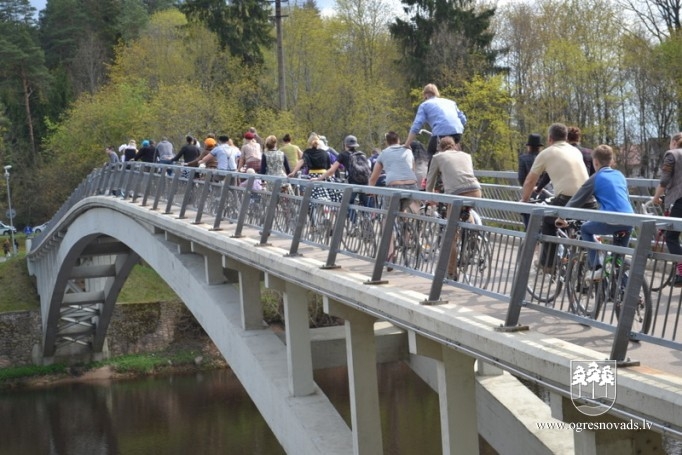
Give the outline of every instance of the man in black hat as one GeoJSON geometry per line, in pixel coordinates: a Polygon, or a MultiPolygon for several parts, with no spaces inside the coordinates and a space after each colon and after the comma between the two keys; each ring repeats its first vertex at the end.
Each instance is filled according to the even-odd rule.
{"type": "MultiPolygon", "coordinates": [[[[527,176],[531,169],[535,159],[543,146],[541,134],[534,133],[529,135],[526,145],[527,149],[526,152],[519,157],[518,168],[518,180],[520,185],[523,186],[527,176]]],[[[538,180],[533,197],[537,197],[537,194],[548,185],[550,180],[548,175],[545,171],[538,180]]],[[[524,225],[527,227],[529,216],[528,214],[522,214],[524,225]]]]}

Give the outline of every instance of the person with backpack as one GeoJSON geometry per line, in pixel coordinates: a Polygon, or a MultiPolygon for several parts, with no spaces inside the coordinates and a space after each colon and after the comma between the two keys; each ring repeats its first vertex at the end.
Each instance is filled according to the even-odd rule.
{"type": "MultiPolygon", "coordinates": [[[[345,167],[347,175],[347,183],[354,185],[367,185],[371,174],[371,165],[367,156],[364,152],[359,150],[359,144],[355,136],[349,135],[344,140],[344,151],[340,152],[337,159],[326,172],[320,175],[317,179],[323,180],[335,174],[341,165],[345,167]]],[[[366,207],[372,207],[371,200],[365,192],[354,192],[351,198],[352,202],[359,195],[359,204],[366,207]]]]}

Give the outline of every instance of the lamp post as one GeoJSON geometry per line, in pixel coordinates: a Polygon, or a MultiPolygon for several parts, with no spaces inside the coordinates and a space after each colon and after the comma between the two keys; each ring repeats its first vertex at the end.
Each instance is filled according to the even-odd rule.
{"type": "Polygon", "coordinates": [[[10,232],[11,236],[12,250],[15,257],[17,255],[17,251],[15,242],[14,233],[13,218],[14,214],[12,210],[11,200],[10,185],[9,181],[10,175],[9,170],[13,167],[10,165],[6,165],[4,168],[4,175],[6,179],[7,189],[8,202],[9,210],[8,210],[10,225],[10,232]]]}

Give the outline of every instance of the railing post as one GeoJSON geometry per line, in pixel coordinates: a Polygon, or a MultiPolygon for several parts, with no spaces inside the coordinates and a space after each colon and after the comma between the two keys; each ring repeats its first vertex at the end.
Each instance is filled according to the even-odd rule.
{"type": "Polygon", "coordinates": [[[203,181],[204,185],[196,205],[197,205],[195,220],[193,224],[200,224],[202,218],[205,205],[209,192],[211,188],[211,183],[214,175],[212,171],[208,171],[204,173],[204,179],[203,181]]]}
{"type": "Polygon", "coordinates": [[[180,209],[180,212],[177,219],[182,219],[186,218],[185,213],[194,191],[195,177],[197,173],[196,168],[192,168],[189,174],[188,179],[180,209]]]}
{"type": "Polygon", "coordinates": [[[422,304],[429,305],[447,302],[440,300],[443,284],[449,261],[452,247],[460,222],[459,214],[463,206],[463,200],[456,200],[451,203],[451,209],[443,235],[440,246],[440,250],[428,299],[422,302],[422,304]]]}
{"type": "Polygon", "coordinates": [[[298,250],[304,229],[306,224],[306,220],[309,214],[310,204],[314,185],[308,183],[305,188],[299,212],[297,221],[289,251],[287,256],[292,257],[299,256],[298,250]]]}
{"type": "Polygon", "coordinates": [[[352,186],[344,189],[341,204],[336,218],[330,243],[330,247],[326,264],[321,268],[328,269],[337,268],[335,262],[343,235],[345,234],[344,230],[346,219],[348,215],[353,190],[352,186]]]}
{"type": "Polygon", "coordinates": [[[216,231],[221,230],[220,224],[221,224],[224,215],[231,183],[233,179],[237,180],[236,177],[231,174],[225,176],[221,190],[220,200],[219,201],[213,227],[212,230],[216,231]]]}
{"type": "Polygon", "coordinates": [[[625,292],[625,296],[620,311],[616,332],[611,351],[610,360],[615,360],[619,362],[625,361],[629,341],[635,314],[644,278],[646,264],[651,248],[651,242],[653,239],[657,228],[654,220],[642,222],[637,240],[637,244],[634,250],[628,281],[625,292]]]}
{"type": "Polygon", "coordinates": [[[395,221],[399,211],[402,194],[397,191],[390,197],[386,215],[384,218],[385,222],[382,236],[380,240],[371,280],[365,282],[365,284],[384,284],[388,282],[387,280],[382,280],[382,272],[393,237],[395,235],[394,230],[395,221]]]}
{"type": "Polygon", "coordinates": [[[150,165],[148,174],[141,204],[141,206],[146,207],[149,196],[151,192],[152,182],[154,177],[159,169],[159,168],[154,165],[150,165]]]}
{"type": "Polygon", "coordinates": [[[239,214],[237,219],[236,228],[234,233],[232,237],[237,238],[242,237],[242,231],[246,218],[249,203],[255,180],[255,176],[251,175],[253,176],[248,177],[246,187],[243,193],[239,214]]]}
{"type": "Polygon", "coordinates": [[[132,179],[132,191],[131,202],[135,202],[137,200],[139,191],[140,185],[144,177],[145,168],[147,163],[142,162],[136,164],[132,179]]]}
{"type": "Polygon", "coordinates": [[[504,326],[500,327],[500,330],[512,330],[527,329],[527,327],[518,325],[521,309],[527,290],[529,271],[532,266],[533,256],[538,240],[538,234],[540,231],[545,213],[545,209],[534,209],[531,213],[525,237],[522,243],[513,280],[508,311],[504,326]]]}
{"type": "Polygon", "coordinates": [[[267,241],[271,233],[275,217],[277,207],[281,193],[281,189],[283,184],[283,179],[278,179],[272,182],[269,203],[266,210],[261,233],[260,245],[268,245],[267,241]]]}

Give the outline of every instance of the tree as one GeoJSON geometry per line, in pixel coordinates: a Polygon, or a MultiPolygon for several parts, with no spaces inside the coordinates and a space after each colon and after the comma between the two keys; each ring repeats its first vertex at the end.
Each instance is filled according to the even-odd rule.
{"type": "Polygon", "coordinates": [[[661,43],[682,29],[681,15],[682,9],[682,0],[617,0],[617,3],[640,19],[640,23],[644,26],[651,36],[655,37],[661,43]]]}
{"type": "Polygon", "coordinates": [[[48,73],[44,64],[44,54],[38,43],[32,19],[27,18],[26,14],[30,13],[33,9],[28,6],[28,1],[8,1],[0,2],[0,15],[3,19],[0,23],[0,59],[3,63],[0,67],[0,87],[7,105],[17,102],[23,107],[23,118],[14,118],[19,124],[25,126],[25,132],[16,131],[15,141],[22,137],[27,139],[29,146],[28,164],[34,164],[37,151],[35,133],[35,122],[32,112],[32,105],[36,97],[46,85],[49,79],[48,73]]]}
{"type": "Polygon", "coordinates": [[[264,62],[261,47],[270,48],[273,42],[273,38],[271,33],[272,25],[270,21],[270,8],[267,0],[237,0],[229,2],[222,0],[188,0],[180,5],[180,9],[187,17],[190,22],[200,22],[216,34],[222,47],[229,50],[232,55],[237,57],[248,66],[260,65],[264,62]]]}
{"type": "Polygon", "coordinates": [[[496,71],[495,63],[498,53],[490,47],[494,36],[490,30],[490,22],[495,12],[494,8],[476,10],[474,0],[403,0],[405,14],[411,15],[409,20],[397,19],[389,28],[394,39],[399,43],[402,53],[400,66],[409,73],[411,86],[421,86],[430,82],[443,86],[470,79],[473,75],[491,73],[496,71]]]}

